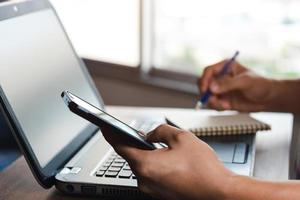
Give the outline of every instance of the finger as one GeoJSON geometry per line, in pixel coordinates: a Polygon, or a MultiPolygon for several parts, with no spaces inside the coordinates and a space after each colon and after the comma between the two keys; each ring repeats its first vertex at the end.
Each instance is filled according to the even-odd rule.
{"type": "Polygon", "coordinates": [[[235,77],[232,77],[228,75],[224,76],[214,80],[213,81],[210,86],[210,90],[215,94],[223,94],[238,90],[242,91],[247,89],[252,84],[251,79],[244,75],[239,75],[235,77]]]}
{"type": "Polygon", "coordinates": [[[126,139],[129,139],[125,136],[111,131],[110,127],[103,125],[105,126],[101,127],[101,132],[102,132],[105,139],[109,142],[116,152],[128,161],[135,162],[136,162],[139,160],[143,159],[143,158],[147,152],[146,150],[139,149],[134,146],[126,139]]]}
{"type": "Polygon", "coordinates": [[[207,106],[210,108],[220,111],[227,110],[231,110],[232,108],[229,100],[227,99],[222,99],[221,97],[215,96],[211,96],[209,99],[207,106]]]}
{"type": "Polygon", "coordinates": [[[202,92],[204,92],[208,90],[209,86],[210,83],[214,76],[215,76],[221,71],[225,61],[222,61],[210,66],[209,66],[204,69],[203,74],[200,80],[200,85],[199,85],[201,93],[202,92]]]}
{"type": "Polygon", "coordinates": [[[161,125],[157,128],[151,133],[147,136],[147,140],[150,142],[162,142],[166,144],[170,147],[175,146],[178,141],[178,134],[182,134],[182,130],[165,124],[163,125],[161,125]]]}
{"type": "Polygon", "coordinates": [[[236,62],[233,62],[230,68],[230,74],[232,75],[236,75],[247,72],[248,71],[250,70],[248,69],[244,66],[239,63],[240,62],[234,61],[236,62]]]}
{"type": "MultiPolygon", "coordinates": [[[[210,66],[205,69],[202,78],[201,76],[201,81],[199,87],[200,87],[200,91],[203,92],[207,91],[209,88],[209,86],[213,78],[218,77],[220,72],[223,68],[225,63],[229,61],[228,60],[224,60],[220,62],[210,66]]],[[[239,63],[235,61],[232,63],[231,64],[229,70],[226,74],[234,76],[245,72],[249,70],[248,69],[239,63]]]]}

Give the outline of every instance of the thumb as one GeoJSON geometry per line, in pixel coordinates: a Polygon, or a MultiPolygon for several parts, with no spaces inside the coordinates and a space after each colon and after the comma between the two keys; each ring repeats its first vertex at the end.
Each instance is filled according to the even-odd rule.
{"type": "Polygon", "coordinates": [[[144,155],[145,150],[139,149],[134,146],[130,141],[129,143],[127,136],[120,134],[117,133],[113,130],[107,125],[105,124],[101,126],[101,130],[102,134],[108,143],[113,147],[116,152],[127,160],[131,161],[135,161],[141,159],[144,155]]]}
{"type": "Polygon", "coordinates": [[[251,80],[249,80],[246,76],[242,75],[240,75],[235,77],[227,76],[222,77],[215,80],[211,83],[210,88],[211,92],[215,94],[222,94],[227,93],[233,91],[239,90],[243,90],[247,89],[248,86],[251,85],[251,80]]]}
{"type": "Polygon", "coordinates": [[[166,144],[170,147],[175,146],[178,141],[178,134],[182,134],[182,130],[179,129],[172,126],[171,126],[164,124],[165,125],[161,125],[153,131],[148,134],[147,137],[147,141],[156,143],[161,142],[165,143],[166,144]]]}

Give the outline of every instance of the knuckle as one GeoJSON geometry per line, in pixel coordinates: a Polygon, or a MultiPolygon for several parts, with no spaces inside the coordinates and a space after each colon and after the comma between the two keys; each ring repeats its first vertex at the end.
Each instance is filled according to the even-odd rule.
{"type": "Polygon", "coordinates": [[[203,72],[204,74],[209,70],[210,66],[208,66],[204,68],[203,72]]]}
{"type": "Polygon", "coordinates": [[[186,136],[186,131],[182,130],[178,131],[177,133],[173,134],[173,140],[177,142],[179,142],[183,141],[186,136]]]}
{"type": "Polygon", "coordinates": [[[169,126],[166,124],[162,124],[158,126],[154,131],[154,133],[159,133],[159,132],[169,126]]]}
{"type": "Polygon", "coordinates": [[[206,75],[210,73],[213,69],[212,70],[213,66],[208,66],[206,67],[205,67],[203,71],[203,75],[206,75]]]}

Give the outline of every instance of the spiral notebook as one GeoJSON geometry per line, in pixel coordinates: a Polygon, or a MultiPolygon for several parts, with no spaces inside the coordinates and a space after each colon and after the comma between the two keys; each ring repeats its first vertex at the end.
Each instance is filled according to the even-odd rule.
{"type": "Polygon", "coordinates": [[[198,136],[205,136],[228,135],[235,135],[250,134],[254,134],[258,131],[269,130],[271,129],[270,125],[252,118],[249,114],[237,114],[233,115],[211,116],[201,116],[197,117],[191,116],[193,117],[187,116],[166,116],[166,120],[168,124],[175,126],[179,128],[187,130],[193,133],[198,136]]]}

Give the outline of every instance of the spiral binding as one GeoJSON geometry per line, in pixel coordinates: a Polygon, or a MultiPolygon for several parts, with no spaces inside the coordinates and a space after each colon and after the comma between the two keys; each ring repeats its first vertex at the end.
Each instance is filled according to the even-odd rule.
{"type": "Polygon", "coordinates": [[[258,131],[262,131],[269,130],[272,128],[267,124],[266,124],[260,123],[262,124],[234,125],[223,127],[213,127],[193,128],[189,130],[197,136],[208,136],[227,135],[237,135],[250,134],[254,134],[258,131]]]}

